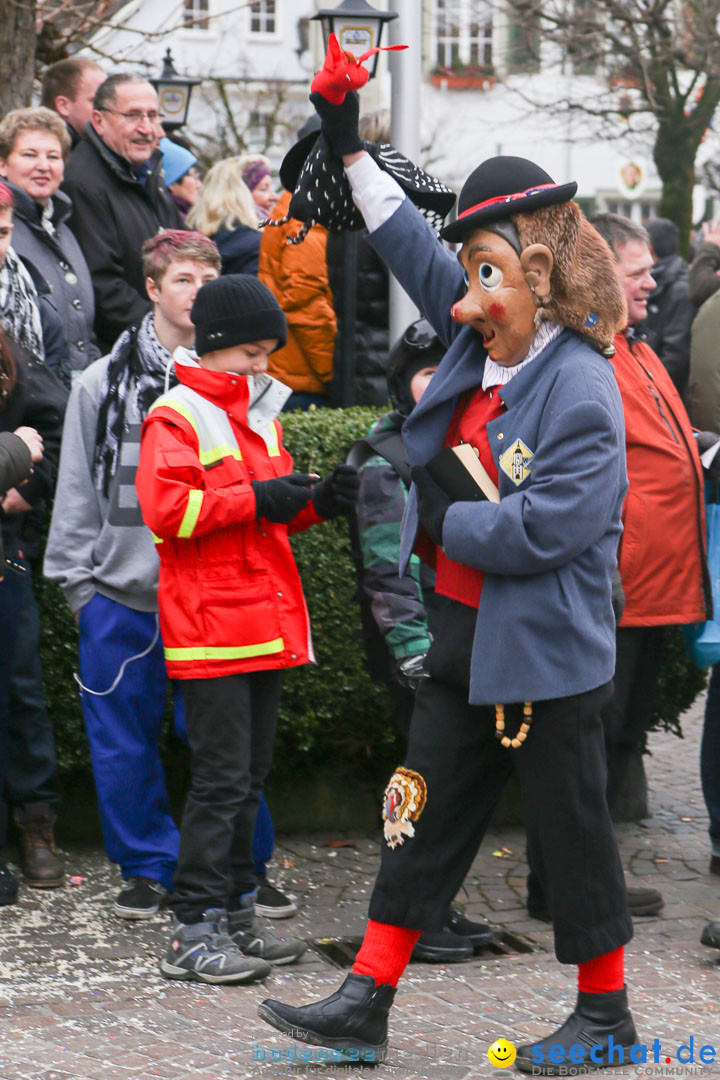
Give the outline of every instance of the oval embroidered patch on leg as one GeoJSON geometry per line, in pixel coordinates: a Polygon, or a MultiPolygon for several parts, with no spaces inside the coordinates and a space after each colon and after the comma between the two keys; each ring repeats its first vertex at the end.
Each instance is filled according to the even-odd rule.
{"type": "Polygon", "coordinates": [[[392,775],[384,793],[383,804],[384,836],[391,849],[402,844],[406,836],[414,837],[413,822],[417,821],[425,806],[427,797],[427,787],[424,779],[418,772],[399,766],[392,775]]]}

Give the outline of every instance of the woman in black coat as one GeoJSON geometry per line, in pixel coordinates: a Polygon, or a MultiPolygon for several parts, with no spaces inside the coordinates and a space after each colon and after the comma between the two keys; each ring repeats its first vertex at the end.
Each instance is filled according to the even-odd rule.
{"type": "MultiPolygon", "coordinates": [[[[0,552],[0,793],[3,789],[5,769],[8,753],[9,690],[20,611],[31,600],[31,576],[23,548],[22,531],[27,513],[44,498],[52,493],[57,468],[67,392],[47,366],[18,342],[12,341],[0,330],[0,492],[2,548],[0,552]]],[[[17,895],[17,881],[0,860],[0,906],[14,902],[17,895]]],[[[0,851],[4,843],[6,818],[5,806],[0,804],[0,851]]]]}

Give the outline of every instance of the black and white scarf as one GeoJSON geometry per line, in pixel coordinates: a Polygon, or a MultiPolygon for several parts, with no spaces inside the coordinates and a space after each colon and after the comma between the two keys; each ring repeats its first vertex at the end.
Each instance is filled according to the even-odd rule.
{"type": "Polygon", "coordinates": [[[9,246],[4,260],[0,267],[0,323],[8,335],[22,344],[37,358],[44,361],[45,355],[39,306],[39,299],[33,282],[28,272],[13,248],[9,246]]]}
{"type": "Polygon", "coordinates": [[[117,470],[123,435],[127,431],[126,412],[128,398],[134,391],[138,421],[143,421],[152,404],[165,390],[166,373],[169,367],[169,385],[174,385],[177,381],[172,363],[172,355],[159,341],[155,331],[153,314],[148,312],[138,327],[133,327],[123,333],[113,346],[108,366],[105,390],[98,413],[93,471],[98,489],[107,499],[111,481],[117,470]]]}

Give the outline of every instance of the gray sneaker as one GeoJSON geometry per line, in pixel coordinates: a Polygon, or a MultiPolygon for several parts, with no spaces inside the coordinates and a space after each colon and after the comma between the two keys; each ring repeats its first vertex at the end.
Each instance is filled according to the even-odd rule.
{"type": "Polygon", "coordinates": [[[273,966],[293,963],[304,953],[307,947],[306,943],[299,939],[284,939],[276,937],[255,915],[254,894],[248,894],[240,899],[240,908],[228,913],[229,932],[234,943],[247,957],[260,958],[273,966]]]}
{"type": "Polygon", "coordinates": [[[227,933],[227,913],[221,909],[209,909],[203,915],[203,921],[191,924],[185,924],[175,921],[166,957],[160,962],[160,970],[168,978],[180,980],[191,980],[214,984],[250,982],[259,981],[267,977],[272,969],[266,961],[244,955],[227,933]]]}

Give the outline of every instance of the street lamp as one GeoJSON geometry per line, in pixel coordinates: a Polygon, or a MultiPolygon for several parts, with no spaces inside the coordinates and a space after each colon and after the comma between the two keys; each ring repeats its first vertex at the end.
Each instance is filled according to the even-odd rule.
{"type": "Polygon", "coordinates": [[[186,122],[193,87],[201,82],[201,79],[182,76],[175,70],[170,48],[168,48],[163,59],[163,68],[160,76],[149,80],[157,92],[160,112],[164,117],[162,124],[166,133],[174,131],[182,127],[186,122]]]}
{"type": "MultiPolygon", "coordinates": [[[[329,36],[334,33],[342,50],[350,52],[357,57],[380,44],[384,24],[399,17],[396,11],[379,11],[364,0],[343,0],[335,9],[320,9],[309,21],[321,21],[325,49],[327,53],[329,36]]],[[[356,359],[355,352],[355,329],[357,310],[357,274],[358,232],[347,232],[344,239],[343,262],[343,293],[341,319],[341,371],[334,374],[337,402],[342,408],[354,405],[356,397],[355,380],[356,359]]],[[[371,80],[375,75],[379,52],[364,62],[371,80]]]]}
{"type": "MultiPolygon", "coordinates": [[[[343,51],[348,51],[358,57],[370,49],[380,46],[384,24],[397,18],[399,13],[392,11],[379,11],[364,0],[342,0],[338,7],[321,9],[311,17],[311,21],[321,20],[325,48],[327,52],[329,35],[334,32],[343,51]]],[[[371,80],[375,75],[378,57],[377,52],[365,62],[371,80]]]]}

